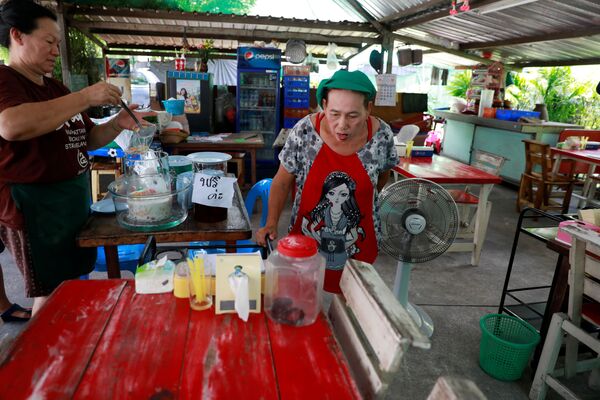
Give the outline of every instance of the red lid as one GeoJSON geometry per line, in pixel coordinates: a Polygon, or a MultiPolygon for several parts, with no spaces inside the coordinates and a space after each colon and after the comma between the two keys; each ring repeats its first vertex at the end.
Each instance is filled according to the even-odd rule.
{"type": "Polygon", "coordinates": [[[318,249],[318,245],[315,239],[305,236],[297,234],[291,234],[278,241],[277,248],[280,254],[290,257],[299,258],[311,257],[317,253],[318,249]]]}

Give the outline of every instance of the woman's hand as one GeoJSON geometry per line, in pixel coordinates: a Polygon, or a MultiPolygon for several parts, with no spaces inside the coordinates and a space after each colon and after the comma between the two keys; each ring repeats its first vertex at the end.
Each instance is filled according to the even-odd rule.
{"type": "Polygon", "coordinates": [[[278,227],[274,226],[265,225],[265,226],[259,229],[256,234],[256,243],[261,246],[266,246],[266,240],[267,234],[271,241],[275,240],[277,237],[277,228],[278,227]]]}
{"type": "MultiPolygon", "coordinates": [[[[117,115],[111,122],[114,128],[120,131],[124,129],[133,130],[137,129],[137,125],[131,117],[125,110],[121,110],[117,115]]],[[[136,112],[136,116],[142,125],[145,126],[151,125],[149,122],[143,119],[144,116],[154,116],[157,114],[152,111],[148,112],[136,112]]],[[[135,104],[130,104],[129,107],[131,110],[135,110],[139,108],[139,105],[135,104]]]]}
{"type": "Polygon", "coordinates": [[[84,102],[89,107],[112,104],[112,105],[116,105],[120,104],[121,98],[121,91],[117,86],[104,82],[99,82],[83,89],[79,92],[84,98],[84,102]]]}

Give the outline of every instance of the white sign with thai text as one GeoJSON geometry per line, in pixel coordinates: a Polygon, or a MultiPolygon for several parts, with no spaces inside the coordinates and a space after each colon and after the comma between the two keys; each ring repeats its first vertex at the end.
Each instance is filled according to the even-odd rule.
{"type": "Polygon", "coordinates": [[[194,184],[192,196],[192,202],[204,205],[225,208],[231,208],[234,192],[234,183],[237,178],[223,176],[211,175],[200,173],[196,173],[194,177],[194,184]]]}

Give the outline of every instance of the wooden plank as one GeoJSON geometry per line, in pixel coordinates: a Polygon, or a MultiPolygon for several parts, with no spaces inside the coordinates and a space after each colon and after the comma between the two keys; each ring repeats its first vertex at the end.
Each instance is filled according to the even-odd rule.
{"type": "Polygon", "coordinates": [[[46,398],[71,398],[90,360],[125,286],[125,282],[112,280],[98,281],[76,280],[63,283],[50,297],[39,313],[28,324],[27,328],[21,333],[0,363],[0,398],[7,399],[46,398]]]}
{"type": "Polygon", "coordinates": [[[329,318],[332,324],[335,335],[343,350],[358,388],[364,398],[373,398],[379,393],[383,392],[387,387],[387,383],[383,380],[377,365],[374,355],[366,350],[363,344],[363,340],[357,331],[349,310],[345,305],[342,295],[334,295],[329,311],[329,318]]]}
{"type": "Polygon", "coordinates": [[[296,327],[275,323],[267,318],[267,323],[271,344],[274,365],[281,399],[361,399],[360,395],[350,373],[344,357],[324,315],[320,313],[315,323],[302,327],[296,327]]]}
{"type": "Polygon", "coordinates": [[[340,283],[346,302],[356,318],[365,336],[374,350],[380,362],[380,368],[384,371],[392,371],[397,369],[402,353],[409,345],[425,349],[430,349],[430,342],[426,336],[422,334],[406,310],[402,307],[384,282],[371,265],[355,260],[349,260],[346,265],[340,283]]]}
{"type": "Polygon", "coordinates": [[[186,335],[190,313],[189,301],[182,299],[176,299],[171,293],[163,294],[139,295],[135,293],[133,281],[129,281],[117,306],[77,391],[75,398],[86,399],[116,399],[120,398],[145,399],[157,396],[161,398],[176,398],[179,390],[180,371],[186,349],[186,335]]]}
{"type": "Polygon", "coordinates": [[[192,311],[186,346],[186,353],[181,374],[180,399],[260,399],[269,400],[278,398],[277,387],[264,313],[250,315],[246,324],[235,315],[231,314],[215,316],[213,308],[203,312],[192,311]]]}

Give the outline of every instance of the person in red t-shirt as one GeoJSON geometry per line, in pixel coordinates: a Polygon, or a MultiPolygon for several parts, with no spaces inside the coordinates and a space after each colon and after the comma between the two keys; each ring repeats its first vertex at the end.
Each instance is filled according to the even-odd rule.
{"type": "Polygon", "coordinates": [[[398,161],[391,129],[386,123],[370,115],[376,91],[368,77],[360,71],[339,70],[330,78],[322,81],[317,91],[317,100],[324,112],[307,116],[298,122],[291,130],[279,157],[281,164],[273,180],[270,192],[266,225],[257,232],[256,241],[263,246],[267,235],[272,239],[277,238],[277,225],[288,194],[295,184],[296,195],[293,204],[290,232],[312,237],[319,243],[319,251],[326,261],[324,289],[330,292],[340,292],[339,281],[347,259],[352,258],[370,263],[374,262],[378,252],[378,241],[380,237],[380,224],[377,206],[377,195],[388,179],[390,170],[398,161]]]}
{"type": "Polygon", "coordinates": [[[52,11],[29,0],[8,0],[0,7],[0,44],[9,50],[8,66],[0,66],[0,238],[12,254],[25,279],[27,295],[34,298],[33,314],[37,311],[47,296],[64,280],[75,278],[92,270],[96,253],[75,246],[75,236],[89,215],[90,190],[89,185],[89,162],[87,150],[102,147],[111,141],[124,129],[133,129],[136,123],[123,111],[106,124],[94,125],[84,111],[93,106],[120,103],[120,89],[103,81],[72,94],[62,83],[48,77],[52,72],[59,49],[60,33],[56,15],[52,11]]]}

